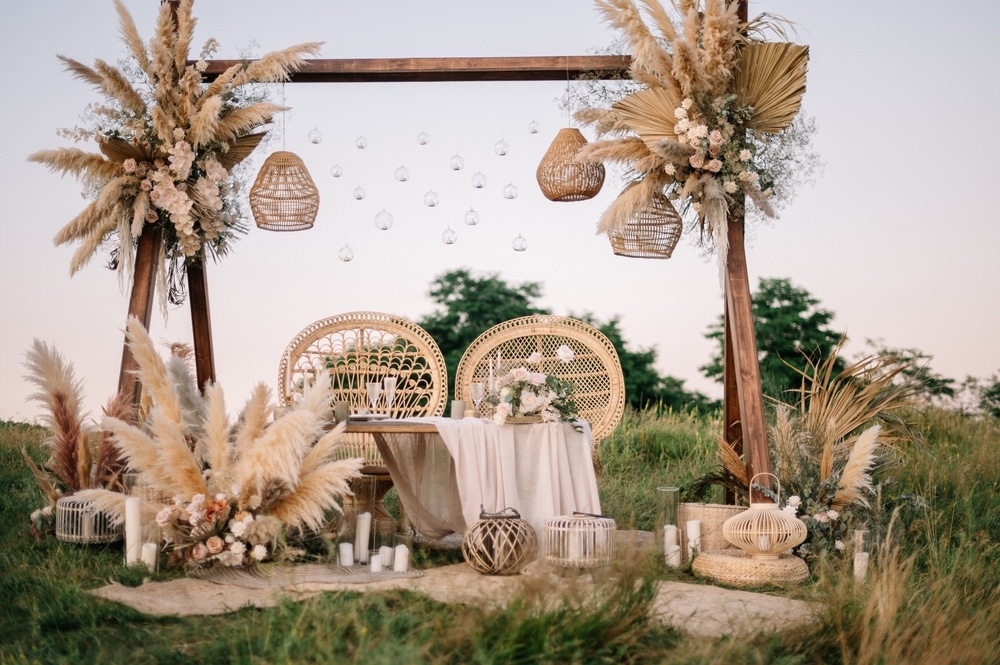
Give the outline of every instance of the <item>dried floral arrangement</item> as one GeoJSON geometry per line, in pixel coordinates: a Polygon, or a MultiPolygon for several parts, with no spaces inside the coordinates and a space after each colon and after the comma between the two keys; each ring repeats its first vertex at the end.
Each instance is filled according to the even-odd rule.
{"type": "MultiPolygon", "coordinates": [[[[321,381],[309,386],[291,409],[274,419],[276,406],[266,385],[257,385],[235,424],[229,422],[221,386],[211,385],[200,395],[190,367],[190,349],[181,345],[172,345],[170,359],[163,361],[140,322],[132,316],[127,324],[126,338],[137,359],[139,378],[149,397],[149,410],[143,422],[136,426],[116,415],[106,415],[100,427],[129,470],[138,473],[149,490],[142,498],[143,539],[154,542],[163,541],[171,563],[184,566],[237,565],[297,555],[293,541],[324,528],[332,514],[341,511],[339,497],[350,494],[349,481],[359,475],[363,460],[338,455],[343,427],[325,430],[331,410],[330,387],[321,381]],[[149,497],[155,496],[171,497],[164,504],[149,497]]],[[[107,513],[113,525],[123,522],[125,495],[107,486],[78,489],[77,496],[93,502],[95,509],[107,513]]],[[[75,384],[70,367],[60,367],[68,383],[75,384]]]]}
{"type": "MultiPolygon", "coordinates": [[[[920,438],[900,415],[917,403],[919,391],[915,382],[904,380],[908,365],[893,357],[884,355],[863,357],[838,372],[835,365],[843,342],[827,358],[817,363],[810,363],[804,371],[797,404],[776,403],[774,422],[767,428],[773,470],[781,485],[781,508],[805,521],[809,536],[796,552],[807,558],[822,552],[844,551],[849,530],[862,529],[883,532],[887,525],[878,523],[885,516],[871,504],[879,487],[879,475],[887,471],[898,458],[899,442],[920,438]]],[[[748,486],[745,463],[725,441],[719,440],[720,471],[700,480],[701,484],[721,484],[748,500],[748,486]]],[[[780,500],[769,488],[754,484],[755,488],[775,500],[780,500]]]]}
{"type": "MultiPolygon", "coordinates": [[[[241,221],[238,178],[234,171],[267,134],[261,130],[283,107],[264,101],[259,84],[283,81],[304,63],[303,56],[318,54],[320,43],[304,43],[233,66],[207,85],[202,74],[219,43],[210,38],[195,62],[189,56],[196,20],[192,14],[193,0],[161,4],[154,36],[146,46],[122,0],[115,0],[121,36],[129,54],[127,63],[117,67],[98,59],[92,68],[60,54],[59,58],[74,76],[98,89],[105,101],[87,107],[92,126],[61,130],[62,136],[78,141],[95,141],[98,153],[70,147],[39,151],[28,157],[56,173],[76,175],[91,203],[55,235],[55,244],[80,243],[70,263],[71,274],[81,269],[105,244],[111,247],[111,264],[130,280],[135,240],[153,225],[164,232],[160,279],[183,280],[183,270],[168,270],[187,260],[200,260],[206,248],[215,259],[227,253],[236,237],[248,227],[241,221]]],[[[183,300],[184,287],[172,282],[170,291],[173,301],[183,300]]]]}
{"type": "Polygon", "coordinates": [[[743,212],[744,194],[768,217],[775,214],[770,200],[795,153],[781,149],[798,115],[805,86],[808,47],[788,42],[766,42],[762,36],[771,31],[783,37],[781,22],[766,15],[746,24],[737,18],[738,3],[725,0],[674,0],[672,14],[656,0],[597,0],[596,4],[607,21],[622,34],[632,53],[631,77],[644,87],[605,108],[586,108],[575,112],[576,120],[593,127],[603,139],[582,148],[576,159],[626,165],[630,182],[599,220],[598,231],[609,235],[621,229],[659,194],[666,194],[683,212],[693,211],[701,236],[717,249],[722,266],[728,251],[726,228],[730,211],[743,212]]]}

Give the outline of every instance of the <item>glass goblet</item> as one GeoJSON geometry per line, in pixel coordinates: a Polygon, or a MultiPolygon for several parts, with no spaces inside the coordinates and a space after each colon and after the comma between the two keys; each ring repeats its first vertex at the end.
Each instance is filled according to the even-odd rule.
{"type": "Polygon", "coordinates": [[[383,387],[385,396],[386,408],[388,414],[391,410],[393,405],[397,379],[396,377],[385,377],[383,380],[383,387]]]}
{"type": "Polygon", "coordinates": [[[377,403],[381,394],[382,388],[382,384],[379,382],[368,382],[366,385],[367,394],[371,407],[371,413],[375,413],[377,403]]]}
{"type": "Polygon", "coordinates": [[[485,384],[482,382],[475,382],[470,385],[470,395],[477,411],[479,410],[479,406],[485,395],[485,384]]]}

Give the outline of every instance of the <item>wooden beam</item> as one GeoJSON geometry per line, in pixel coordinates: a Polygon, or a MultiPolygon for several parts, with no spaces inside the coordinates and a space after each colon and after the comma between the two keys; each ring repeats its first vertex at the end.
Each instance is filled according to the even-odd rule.
{"type": "MultiPolygon", "coordinates": [[[[740,407],[737,376],[734,357],[732,325],[732,318],[728,304],[724,304],[724,328],[723,335],[724,343],[723,362],[724,366],[723,377],[723,437],[725,441],[738,455],[742,455],[743,449],[742,429],[740,419],[740,407]]],[[[736,493],[726,488],[724,492],[724,503],[732,505],[736,504],[736,493]]]]}
{"type": "MultiPolygon", "coordinates": [[[[587,77],[601,79],[629,78],[630,55],[602,55],[596,56],[463,57],[445,58],[308,59],[302,69],[291,74],[290,82],[297,83],[423,82],[446,81],[563,81],[587,77]]],[[[211,60],[202,75],[209,82],[231,67],[249,61],[231,60],[211,60]]]]}
{"type": "Polygon", "coordinates": [[[210,311],[208,293],[207,276],[205,268],[205,253],[203,249],[198,260],[187,264],[188,297],[191,314],[197,385],[202,392],[208,382],[216,383],[210,311]]]}
{"type": "MultiPolygon", "coordinates": [[[[156,226],[147,226],[139,238],[137,244],[133,274],[133,280],[129,303],[128,318],[135,317],[139,319],[145,329],[149,330],[160,249],[162,245],[162,230],[156,226]]],[[[126,336],[123,347],[118,386],[119,393],[124,393],[130,400],[133,407],[133,417],[138,418],[141,395],[141,385],[135,372],[138,366],[126,336]]]]}

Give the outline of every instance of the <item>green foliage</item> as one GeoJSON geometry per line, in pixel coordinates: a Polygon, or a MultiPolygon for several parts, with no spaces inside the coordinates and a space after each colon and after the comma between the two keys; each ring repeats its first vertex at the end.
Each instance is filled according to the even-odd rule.
{"type": "Polygon", "coordinates": [[[955,380],[943,376],[932,371],[929,364],[932,357],[918,349],[913,348],[905,349],[890,348],[879,340],[868,339],[866,343],[873,348],[877,356],[888,358],[893,362],[902,366],[901,378],[912,383],[915,387],[917,394],[921,395],[930,400],[942,398],[955,398],[957,393],[955,380]]]}
{"type": "Polygon", "coordinates": [[[538,307],[532,302],[541,295],[541,284],[533,281],[511,286],[495,273],[478,277],[466,268],[443,273],[432,282],[428,295],[439,306],[438,310],[418,321],[418,325],[425,329],[437,343],[444,356],[449,376],[449,390],[454,384],[457,367],[463,353],[478,336],[493,326],[510,319],[537,314],[548,314],[547,310],[538,307]]]}
{"type": "MultiPolygon", "coordinates": [[[[832,352],[843,334],[829,330],[828,325],[835,315],[831,312],[817,307],[819,302],[804,289],[794,286],[789,279],[761,278],[756,292],[751,296],[762,385],[765,394],[780,398],[786,391],[798,387],[801,381],[801,372],[811,365],[816,365],[832,352]]],[[[717,341],[719,347],[709,363],[699,368],[707,377],[723,381],[724,319],[721,315],[718,321],[710,327],[704,337],[717,341]]]]}

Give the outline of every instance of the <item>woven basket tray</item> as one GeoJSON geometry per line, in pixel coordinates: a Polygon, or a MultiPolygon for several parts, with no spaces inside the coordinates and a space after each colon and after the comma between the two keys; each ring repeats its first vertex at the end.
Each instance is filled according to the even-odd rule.
{"type": "Polygon", "coordinates": [[[721,504],[691,503],[680,503],[678,513],[678,529],[683,562],[689,561],[687,544],[686,523],[690,520],[699,520],[701,524],[701,552],[723,550],[731,547],[724,537],[722,529],[723,523],[730,517],[744,512],[746,507],[721,504]]]}
{"type": "Polygon", "coordinates": [[[801,558],[788,554],[781,554],[777,560],[753,559],[746,553],[735,548],[721,551],[705,551],[696,556],[692,564],[692,570],[697,576],[705,577],[724,584],[743,587],[755,587],[772,585],[785,586],[803,583],[809,576],[808,566],[801,558]]]}

